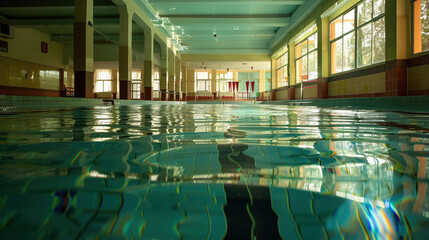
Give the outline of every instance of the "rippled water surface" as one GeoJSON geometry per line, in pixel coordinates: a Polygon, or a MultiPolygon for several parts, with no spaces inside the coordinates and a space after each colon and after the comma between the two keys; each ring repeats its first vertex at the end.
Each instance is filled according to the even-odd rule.
{"type": "Polygon", "coordinates": [[[204,105],[178,104],[62,109],[4,109],[0,114],[0,239],[261,239],[427,239],[429,232],[429,114],[402,111],[356,110],[295,106],[255,105],[204,105]]]}

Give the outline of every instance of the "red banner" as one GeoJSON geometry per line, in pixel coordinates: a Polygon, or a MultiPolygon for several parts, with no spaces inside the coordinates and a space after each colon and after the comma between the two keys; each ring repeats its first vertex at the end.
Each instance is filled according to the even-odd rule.
{"type": "Polygon", "coordinates": [[[228,82],[228,91],[230,91],[231,93],[232,89],[232,82],[228,82]]]}
{"type": "Polygon", "coordinates": [[[238,92],[239,86],[239,82],[235,82],[236,84],[236,92],[238,92]]]}
{"type": "Polygon", "coordinates": [[[248,93],[249,91],[249,81],[246,81],[246,87],[248,93]]]}
{"type": "Polygon", "coordinates": [[[251,83],[252,92],[254,92],[254,88],[255,82],[253,80],[251,83]]]}

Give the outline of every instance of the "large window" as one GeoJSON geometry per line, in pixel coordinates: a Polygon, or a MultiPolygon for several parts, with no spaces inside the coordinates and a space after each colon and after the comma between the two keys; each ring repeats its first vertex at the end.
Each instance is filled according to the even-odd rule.
{"type": "Polygon", "coordinates": [[[317,44],[317,32],[316,32],[303,41],[296,45],[295,49],[296,69],[296,80],[298,84],[303,81],[307,81],[317,79],[318,75],[318,71],[317,44]]]}
{"type": "Polygon", "coordinates": [[[414,24],[414,53],[418,53],[423,52],[429,50],[429,0],[416,0],[413,2],[414,24]]]}
{"type": "Polygon", "coordinates": [[[229,85],[228,82],[232,82],[233,80],[233,72],[222,72],[217,75],[218,82],[217,85],[217,90],[221,92],[226,92],[231,90],[231,91],[233,90],[229,89],[229,85]]]}
{"type": "Polygon", "coordinates": [[[111,92],[112,90],[112,71],[109,69],[97,69],[95,75],[96,73],[96,81],[95,88],[95,92],[111,92]]]}
{"type": "Polygon", "coordinates": [[[341,15],[330,23],[330,41],[331,73],[337,73],[385,61],[385,0],[365,0],[347,12],[341,15]]]}
{"type": "Polygon", "coordinates": [[[200,71],[202,72],[195,72],[195,76],[197,84],[197,91],[211,91],[212,74],[208,72],[204,71],[200,71]]]}
{"type": "Polygon", "coordinates": [[[289,81],[288,80],[288,52],[286,52],[276,60],[277,77],[278,81],[278,87],[280,87],[287,86],[289,81]]]}
{"type": "Polygon", "coordinates": [[[254,92],[258,92],[259,90],[259,72],[238,72],[238,80],[239,84],[238,88],[238,92],[247,93],[247,92],[251,93],[252,92],[252,88],[251,87],[253,81],[254,87],[254,92]]]}
{"type": "Polygon", "coordinates": [[[140,91],[142,83],[141,76],[141,71],[132,71],[132,83],[131,87],[132,93],[132,99],[140,99],[140,91]]]}

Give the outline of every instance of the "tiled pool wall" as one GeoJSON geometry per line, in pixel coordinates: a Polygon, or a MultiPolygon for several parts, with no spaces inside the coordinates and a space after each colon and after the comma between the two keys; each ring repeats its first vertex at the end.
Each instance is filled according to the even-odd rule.
{"type": "MultiPolygon", "coordinates": [[[[64,97],[56,97],[34,96],[20,96],[4,95],[0,95],[0,106],[7,107],[22,107],[20,108],[34,107],[82,107],[103,106],[111,104],[111,100],[103,101],[103,99],[86,98],[64,97]]],[[[114,100],[114,105],[137,105],[160,104],[180,104],[180,102],[167,102],[155,101],[133,100],[114,100]]]]}
{"type": "Polygon", "coordinates": [[[399,97],[386,97],[364,98],[341,98],[329,99],[287,100],[273,101],[263,102],[263,104],[288,105],[303,105],[323,107],[351,107],[374,108],[389,108],[414,109],[425,110],[426,108],[429,113],[429,96],[403,96],[399,97]]]}
{"type": "MultiPolygon", "coordinates": [[[[323,99],[293,100],[268,101],[266,102],[254,101],[189,101],[185,102],[132,100],[114,100],[114,105],[140,105],[163,104],[249,104],[264,104],[287,105],[303,105],[325,107],[353,107],[376,108],[387,108],[416,109],[429,111],[429,96],[404,96],[400,97],[388,97],[366,98],[323,99]]],[[[18,107],[22,108],[41,107],[85,107],[109,105],[111,100],[103,101],[103,99],[63,97],[28,96],[27,96],[0,95],[0,106],[5,107],[18,107]]]]}

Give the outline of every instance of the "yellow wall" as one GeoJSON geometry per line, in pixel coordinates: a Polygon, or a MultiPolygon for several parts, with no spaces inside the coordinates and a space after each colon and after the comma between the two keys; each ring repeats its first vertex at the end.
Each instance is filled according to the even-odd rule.
{"type": "Polygon", "coordinates": [[[63,66],[63,45],[57,42],[50,41],[50,36],[34,29],[28,28],[15,28],[15,39],[1,39],[8,42],[8,53],[0,52],[0,56],[12,58],[25,61],[53,67],[62,68],[63,66]],[[41,53],[41,41],[48,43],[48,53],[41,53]]]}
{"type": "Polygon", "coordinates": [[[186,79],[187,90],[187,94],[188,96],[191,91],[193,94],[195,87],[195,70],[189,69],[191,70],[187,70],[186,79]]]}
{"type": "Polygon", "coordinates": [[[265,70],[260,70],[259,73],[259,91],[262,92],[264,91],[266,87],[265,84],[266,79],[265,78],[265,70]]]}
{"type": "MultiPolygon", "coordinates": [[[[0,85],[3,86],[30,88],[53,90],[60,90],[60,68],[64,67],[62,63],[63,57],[63,46],[59,43],[50,41],[50,36],[36,30],[28,28],[15,28],[15,34],[14,39],[0,39],[8,42],[8,52],[0,52],[0,85]],[[46,42],[48,45],[48,53],[41,53],[41,42],[46,42]]],[[[73,80],[73,74],[65,71],[65,84],[70,85],[73,80]]]]}
{"type": "MultiPolygon", "coordinates": [[[[304,87],[303,92],[304,99],[312,99],[317,98],[317,84],[312,84],[314,85],[311,85],[304,87]]],[[[295,88],[295,96],[296,100],[302,99],[301,94],[301,88],[299,87],[297,88],[295,88]]]]}
{"type": "Polygon", "coordinates": [[[304,88],[303,95],[304,95],[304,99],[310,98],[312,99],[317,98],[317,84],[312,85],[308,86],[308,88],[304,88]]]}
{"type": "Polygon", "coordinates": [[[427,75],[428,77],[429,71],[429,65],[421,65],[423,66],[419,66],[408,68],[408,91],[425,90],[429,90],[429,81],[427,75]]]}
{"type": "Polygon", "coordinates": [[[52,90],[60,90],[60,84],[59,80],[60,72],[58,68],[42,65],[4,57],[0,57],[0,86],[22,87],[25,88],[36,88],[52,90]]]}
{"type": "Polygon", "coordinates": [[[66,67],[64,70],[64,85],[69,88],[74,88],[74,69],[67,66],[66,67]]]}
{"type": "Polygon", "coordinates": [[[332,97],[346,95],[369,94],[378,93],[382,93],[386,92],[385,72],[369,75],[352,78],[338,81],[330,82],[328,91],[329,97],[332,97]]]}
{"type": "Polygon", "coordinates": [[[278,91],[276,91],[276,100],[288,100],[289,98],[289,90],[287,89],[282,89],[278,91]]]}

